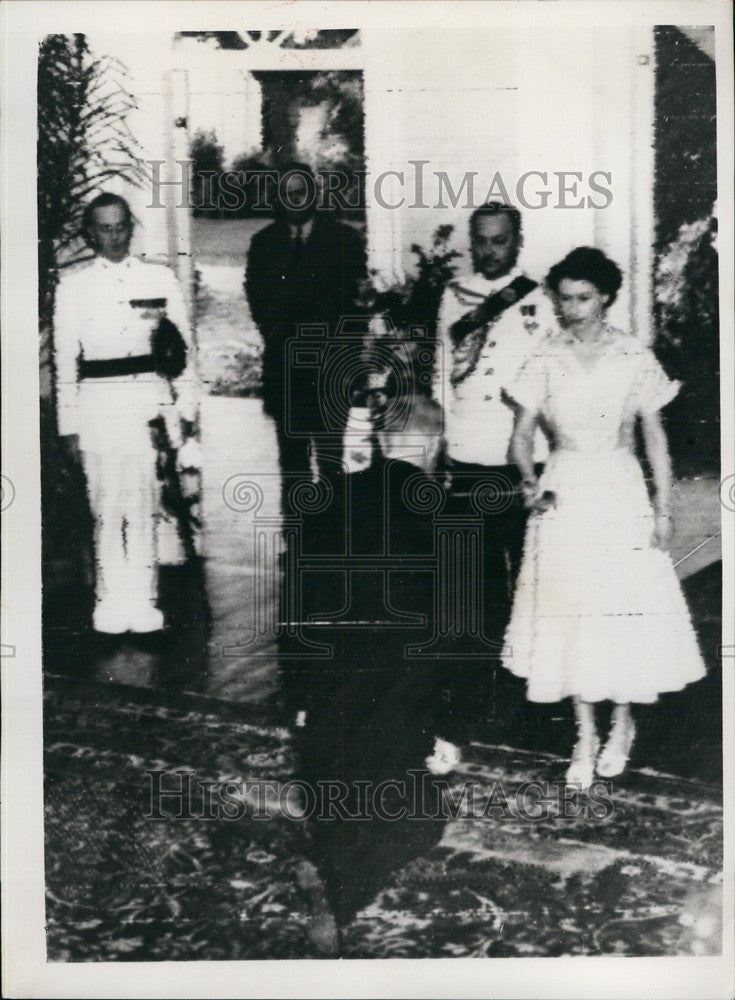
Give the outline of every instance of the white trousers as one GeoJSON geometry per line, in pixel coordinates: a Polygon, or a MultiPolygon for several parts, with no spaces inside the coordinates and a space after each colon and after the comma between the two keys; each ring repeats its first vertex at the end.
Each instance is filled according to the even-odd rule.
{"type": "Polygon", "coordinates": [[[96,603],[109,603],[124,611],[154,605],[157,597],[156,538],[156,520],[159,490],[156,474],[156,452],[151,444],[146,443],[134,454],[122,454],[111,447],[104,452],[84,450],[83,457],[91,508],[95,522],[96,603]]]}

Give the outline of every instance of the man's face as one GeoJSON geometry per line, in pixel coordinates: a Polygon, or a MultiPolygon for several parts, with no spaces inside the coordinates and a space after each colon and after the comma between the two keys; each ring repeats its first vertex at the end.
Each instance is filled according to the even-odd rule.
{"type": "Polygon", "coordinates": [[[131,228],[124,209],[119,203],[94,209],[91,230],[97,251],[100,255],[113,262],[120,262],[127,256],[131,237],[131,228]]]}
{"type": "Polygon", "coordinates": [[[302,175],[296,173],[287,178],[283,200],[283,206],[285,214],[289,222],[294,225],[303,224],[314,213],[315,203],[313,188],[302,175]]]}
{"type": "Polygon", "coordinates": [[[481,216],[475,220],[471,235],[471,244],[474,269],[490,280],[504,276],[515,266],[520,249],[520,238],[515,234],[513,223],[507,215],[481,216]]]}

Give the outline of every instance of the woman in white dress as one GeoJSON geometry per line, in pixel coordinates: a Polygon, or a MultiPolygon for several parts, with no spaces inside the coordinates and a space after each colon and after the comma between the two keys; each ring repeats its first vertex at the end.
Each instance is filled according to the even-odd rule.
{"type": "Polygon", "coordinates": [[[597,249],[581,247],[550,270],[546,283],[555,299],[561,329],[548,335],[507,391],[519,407],[510,453],[522,472],[525,503],[531,511],[512,615],[506,635],[504,665],[526,680],[529,701],[552,702],[573,696],[578,735],[565,780],[586,790],[596,775],[606,778],[623,773],[636,735],[630,703],[652,703],[661,692],[678,690],[704,676],[705,669],[686,605],[668,551],[672,530],[670,503],[671,465],[659,410],[674,397],[680,386],[668,379],[651,350],[631,335],[609,326],[605,316],[623,281],[617,265],[597,249]],[[539,421],[553,439],[553,452],[538,482],[532,458],[534,432],[539,421]],[[634,454],[634,428],[640,418],[653,484],[651,503],[642,470],[634,454]],[[606,699],[614,703],[610,733],[600,754],[594,705],[606,699]]]}

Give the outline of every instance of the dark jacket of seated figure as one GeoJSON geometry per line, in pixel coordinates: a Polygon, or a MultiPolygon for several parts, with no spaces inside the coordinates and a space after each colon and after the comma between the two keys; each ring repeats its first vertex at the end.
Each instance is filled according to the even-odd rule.
{"type": "MultiPolygon", "coordinates": [[[[435,716],[441,715],[445,699],[439,684],[445,680],[446,664],[433,658],[420,658],[420,648],[430,642],[433,632],[438,565],[435,532],[435,510],[441,506],[442,489],[430,473],[437,437],[424,414],[411,416],[408,429],[384,435],[368,469],[341,478],[341,491],[324,510],[303,517],[300,543],[291,555],[299,582],[300,614],[308,640],[332,644],[332,653],[316,659],[284,663],[291,711],[306,710],[312,724],[336,711],[351,729],[396,730],[390,739],[406,742],[406,752],[416,754],[416,740],[430,752],[434,740],[435,716]]],[[[426,405],[438,422],[431,399],[415,403],[420,413],[426,405]]]]}
{"type": "Polygon", "coordinates": [[[309,640],[333,643],[331,655],[298,665],[298,681],[292,705],[306,711],[306,726],[299,731],[300,777],[314,788],[326,781],[341,781],[346,793],[340,805],[351,814],[361,810],[355,781],[368,782],[369,796],[385,781],[404,783],[409,802],[391,788],[383,803],[389,813],[406,805],[426,814],[403,821],[316,819],[311,824],[312,855],[321,875],[338,924],[344,925],[379,892],[390,872],[430,849],[440,838],[444,822],[437,815],[437,787],[428,775],[412,784],[411,771],[426,771],[425,760],[432,750],[442,708],[443,663],[412,657],[411,650],[432,638],[436,557],[432,505],[426,503],[426,490],[440,490],[430,474],[389,446],[387,454],[375,453],[371,467],[343,478],[344,496],[305,522],[302,555],[309,564],[313,555],[327,556],[326,568],[314,574],[313,586],[304,585],[304,619],[311,615],[321,624],[305,629],[309,640]],[[341,510],[343,521],[339,532],[333,528],[341,510]]]}

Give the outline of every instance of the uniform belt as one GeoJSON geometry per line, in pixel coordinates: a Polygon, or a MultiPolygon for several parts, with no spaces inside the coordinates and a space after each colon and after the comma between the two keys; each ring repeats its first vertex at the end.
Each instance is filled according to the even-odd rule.
{"type": "Polygon", "coordinates": [[[95,378],[105,378],[131,375],[155,371],[153,359],[151,354],[120,358],[97,360],[89,360],[81,359],[78,366],[80,379],[95,378]]]}

